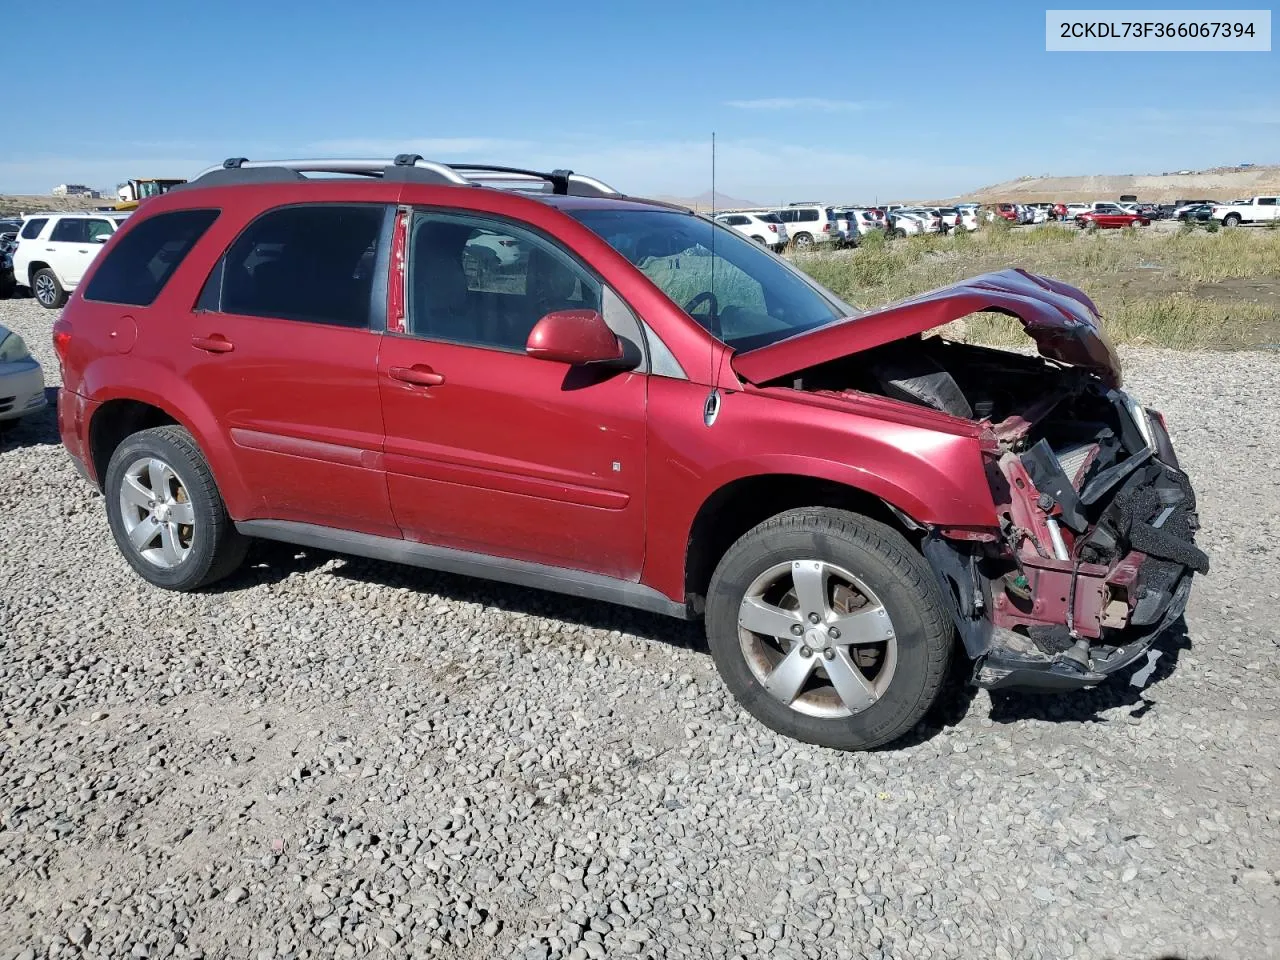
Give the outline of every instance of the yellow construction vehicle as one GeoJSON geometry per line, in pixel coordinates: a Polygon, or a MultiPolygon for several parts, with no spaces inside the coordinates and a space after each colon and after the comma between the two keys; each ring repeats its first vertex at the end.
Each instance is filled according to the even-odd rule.
{"type": "Polygon", "coordinates": [[[168,192],[172,187],[188,182],[184,179],[174,179],[140,178],[127,181],[119,186],[117,192],[118,201],[115,205],[115,209],[121,211],[135,210],[142,200],[168,192]]]}

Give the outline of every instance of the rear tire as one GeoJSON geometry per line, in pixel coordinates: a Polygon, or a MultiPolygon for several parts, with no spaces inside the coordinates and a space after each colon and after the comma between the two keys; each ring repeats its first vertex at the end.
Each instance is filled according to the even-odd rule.
{"type": "Polygon", "coordinates": [[[1237,214],[1232,213],[1227,215],[1223,220],[1223,226],[1228,227],[1235,227],[1240,225],[1243,219],[1237,214]]]}
{"type": "Polygon", "coordinates": [[[58,309],[64,305],[68,296],[53,270],[47,267],[37,270],[31,277],[31,287],[34,297],[41,306],[47,309],[58,309]]]}
{"type": "Polygon", "coordinates": [[[123,556],[141,577],[156,586],[175,591],[193,591],[233,573],[244,559],[248,540],[235,530],[206,460],[188,431],[179,426],[165,426],[140,431],[125,439],[113,453],[106,472],[104,496],[111,531],[123,556]]]}
{"type": "Polygon", "coordinates": [[[724,554],[711,580],[706,607],[707,638],[717,669],[739,703],[763,724],[788,737],[841,750],[866,750],[895,741],[913,728],[935,701],[947,676],[955,632],[935,579],[922,556],[898,532],[869,518],[831,508],[804,508],[784,512],[750,530],[724,554]],[[758,633],[742,624],[745,616],[754,628],[760,610],[772,632],[758,633]],[[815,623],[806,607],[824,605],[815,623]],[[845,637],[829,628],[836,622],[845,624],[845,637]],[[802,677],[792,694],[792,677],[802,677]]]}
{"type": "Polygon", "coordinates": [[[803,232],[797,234],[793,239],[793,243],[796,247],[807,248],[813,245],[814,241],[812,235],[808,233],[803,232]]]}

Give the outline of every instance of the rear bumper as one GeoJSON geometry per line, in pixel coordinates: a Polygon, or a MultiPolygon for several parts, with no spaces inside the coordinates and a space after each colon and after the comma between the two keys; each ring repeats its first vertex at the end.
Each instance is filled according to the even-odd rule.
{"type": "Polygon", "coordinates": [[[94,471],[89,440],[89,427],[93,412],[99,404],[64,388],[59,391],[57,408],[59,433],[64,447],[81,476],[96,486],[100,485],[94,471]]]}

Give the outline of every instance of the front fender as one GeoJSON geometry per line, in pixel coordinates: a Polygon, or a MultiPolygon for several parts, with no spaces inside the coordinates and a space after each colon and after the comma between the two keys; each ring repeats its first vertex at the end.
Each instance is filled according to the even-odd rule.
{"type": "MultiPolygon", "coordinates": [[[[227,509],[233,520],[251,515],[255,496],[244,483],[232,452],[229,438],[202,397],[184,380],[166,367],[131,355],[105,355],[94,360],[84,369],[78,388],[81,395],[98,405],[113,400],[131,400],[157,407],[190,432],[207,460],[227,509]]],[[[101,415],[101,407],[97,407],[94,417],[101,415]]],[[[92,436],[92,420],[88,428],[92,436]]]]}
{"type": "Polygon", "coordinates": [[[708,427],[701,414],[707,388],[653,377],[650,389],[649,512],[645,581],[674,599],[682,599],[690,534],[699,511],[716,492],[738,480],[767,475],[787,475],[833,482],[878,498],[922,524],[964,528],[990,528],[999,525],[974,423],[870,396],[855,404],[779,391],[749,391],[724,397],[718,417],[708,427]]]}

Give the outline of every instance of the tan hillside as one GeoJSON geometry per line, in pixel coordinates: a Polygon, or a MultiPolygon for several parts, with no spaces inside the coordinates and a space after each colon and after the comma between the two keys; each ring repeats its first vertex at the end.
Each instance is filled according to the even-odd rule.
{"type": "Polygon", "coordinates": [[[26,213],[57,211],[91,210],[114,204],[114,198],[90,198],[77,196],[61,197],[46,195],[0,195],[0,216],[11,216],[26,213]]]}
{"type": "Polygon", "coordinates": [[[1136,195],[1140,201],[1161,202],[1179,199],[1208,199],[1223,200],[1267,194],[1280,195],[1280,165],[1244,168],[1228,167],[1181,174],[1105,175],[1066,177],[1027,177],[978,189],[955,199],[963,201],[1002,202],[1090,201],[1100,199],[1117,199],[1122,195],[1136,195]]]}

